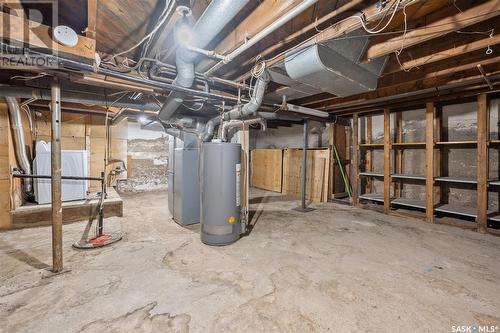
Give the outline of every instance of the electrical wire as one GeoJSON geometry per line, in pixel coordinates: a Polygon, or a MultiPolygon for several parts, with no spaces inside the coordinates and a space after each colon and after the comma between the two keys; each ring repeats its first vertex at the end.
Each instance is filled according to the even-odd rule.
{"type": "Polygon", "coordinates": [[[113,60],[118,56],[128,53],[141,45],[146,41],[149,41],[163,24],[164,24],[169,17],[175,3],[175,1],[170,0],[166,0],[165,4],[165,8],[160,16],[160,20],[159,21],[151,31],[138,42],[127,50],[115,54],[108,60],[105,62],[109,62],[113,60]]]}

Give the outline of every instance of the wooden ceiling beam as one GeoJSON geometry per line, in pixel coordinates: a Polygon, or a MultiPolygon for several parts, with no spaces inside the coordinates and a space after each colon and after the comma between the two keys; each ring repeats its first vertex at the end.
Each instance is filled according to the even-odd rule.
{"type": "Polygon", "coordinates": [[[458,100],[463,100],[482,93],[492,94],[499,93],[500,88],[496,82],[497,87],[492,90],[486,85],[476,85],[460,90],[454,89],[445,94],[442,91],[440,95],[432,94],[424,94],[416,96],[411,100],[400,101],[396,102],[384,103],[362,107],[350,108],[338,110],[330,110],[330,113],[337,115],[347,115],[355,113],[360,113],[367,114],[381,111],[384,108],[389,108],[395,111],[400,111],[413,109],[421,107],[424,107],[425,103],[430,101],[441,104],[444,103],[449,103],[458,100]]]}
{"type": "Polygon", "coordinates": [[[78,44],[74,47],[69,47],[59,44],[52,39],[52,31],[51,27],[8,14],[0,12],[0,38],[8,39],[11,45],[19,46],[28,45],[28,47],[45,49],[53,52],[57,52],[64,56],[77,57],[88,63],[93,63],[95,58],[95,40],[82,36],[78,36],[78,44]]]}
{"type": "Polygon", "coordinates": [[[407,47],[413,46],[443,36],[447,34],[467,27],[500,15],[500,9],[498,0],[489,0],[484,3],[466,10],[454,15],[436,21],[424,27],[415,29],[403,34],[375,44],[369,45],[366,52],[366,58],[369,60],[390,54],[401,49],[402,46],[407,47]]]}
{"type": "Polygon", "coordinates": [[[482,52],[478,54],[464,58],[445,60],[430,66],[423,67],[422,69],[409,72],[405,72],[403,71],[385,76],[379,79],[379,88],[384,88],[398,85],[402,83],[414,82],[428,78],[447,75],[453,73],[459,72],[474,68],[479,64],[483,65],[491,65],[500,62],[500,56],[486,57],[482,52]]]}
{"type": "MultiPolygon", "coordinates": [[[[392,96],[397,97],[398,95],[421,91],[422,90],[435,88],[437,92],[440,86],[462,83],[466,81],[483,78],[482,77],[476,67],[463,71],[457,72],[442,76],[426,78],[422,80],[414,82],[407,82],[394,86],[377,89],[377,90],[365,93],[341,98],[337,97],[324,102],[314,103],[309,103],[305,106],[312,108],[321,109],[331,109],[334,107],[346,107],[364,102],[368,103],[372,100],[391,97],[392,96]]],[[[500,70],[500,63],[495,63],[485,68],[486,68],[489,74],[494,73],[500,70]]]]}
{"type": "Polygon", "coordinates": [[[390,74],[404,70],[407,71],[419,67],[455,57],[462,56],[467,56],[468,53],[494,46],[500,44],[500,34],[493,36],[462,45],[456,46],[434,53],[431,52],[427,55],[418,58],[405,60],[399,59],[400,64],[396,59],[387,66],[384,74],[390,74]]]}

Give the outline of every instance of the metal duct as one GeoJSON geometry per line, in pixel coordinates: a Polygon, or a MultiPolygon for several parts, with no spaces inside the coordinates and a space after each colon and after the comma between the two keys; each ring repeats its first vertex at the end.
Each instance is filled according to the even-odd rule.
{"type": "Polygon", "coordinates": [[[361,29],[345,36],[346,38],[331,41],[319,44],[314,40],[304,47],[299,50],[292,50],[286,55],[285,62],[285,67],[288,74],[291,78],[302,83],[307,84],[324,92],[328,92],[340,97],[348,96],[377,89],[378,79],[381,74],[386,61],[387,57],[382,57],[365,64],[360,63],[360,59],[364,52],[368,44],[369,38],[363,35],[361,29]]]}
{"type": "MultiPolygon", "coordinates": [[[[8,105],[10,124],[13,134],[13,138],[16,158],[19,166],[23,171],[27,175],[31,175],[31,163],[26,144],[25,140],[20,108],[15,97],[5,97],[8,105]]],[[[24,179],[24,189],[25,193],[32,193],[32,179],[24,179]]]]}
{"type": "Polygon", "coordinates": [[[224,122],[222,126],[221,137],[221,141],[224,142],[228,141],[228,133],[230,129],[244,125],[260,124],[261,126],[262,131],[266,131],[267,127],[267,124],[265,119],[260,117],[256,118],[244,120],[231,120],[227,122],[224,122]]]}
{"type": "MultiPolygon", "coordinates": [[[[192,40],[189,45],[203,50],[241,10],[250,0],[213,0],[209,5],[195,25],[192,31],[192,40]]],[[[193,84],[195,76],[195,62],[197,54],[181,46],[176,53],[176,61],[177,75],[173,83],[186,88],[190,88],[193,84]]],[[[176,92],[172,91],[167,98],[159,113],[159,119],[165,123],[172,117],[183,102],[186,94],[182,92],[176,92]]]]}
{"type": "Polygon", "coordinates": [[[222,114],[222,117],[218,116],[211,119],[206,124],[204,132],[201,137],[202,141],[206,142],[212,139],[214,130],[216,126],[220,124],[221,120],[226,120],[241,119],[252,115],[256,115],[262,103],[264,97],[265,91],[270,80],[269,73],[265,69],[258,78],[253,90],[251,100],[247,103],[242,106],[238,106],[231,110],[222,114]]]}

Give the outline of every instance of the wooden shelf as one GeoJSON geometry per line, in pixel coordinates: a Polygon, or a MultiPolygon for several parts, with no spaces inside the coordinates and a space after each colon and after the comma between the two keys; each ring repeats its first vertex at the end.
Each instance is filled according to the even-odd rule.
{"type": "Polygon", "coordinates": [[[363,143],[358,145],[360,146],[358,147],[365,148],[383,148],[384,146],[384,144],[382,143],[373,143],[369,144],[367,143],[363,143]]]}
{"type": "Polygon", "coordinates": [[[489,184],[491,186],[500,186],[500,180],[493,180],[495,181],[490,181],[489,184]]]}
{"type": "Polygon", "coordinates": [[[463,216],[472,218],[476,218],[477,216],[477,209],[473,208],[467,207],[451,204],[444,204],[434,209],[435,212],[445,213],[455,215],[463,216]]]}
{"type": "Polygon", "coordinates": [[[477,184],[477,180],[475,179],[470,178],[452,177],[437,177],[433,179],[437,182],[457,183],[466,184],[477,184]]]}
{"type": "Polygon", "coordinates": [[[401,142],[399,143],[393,143],[392,146],[396,149],[405,149],[424,148],[426,147],[426,143],[424,142],[401,142]]]}
{"type": "Polygon", "coordinates": [[[417,180],[421,180],[425,181],[426,179],[426,177],[422,175],[401,174],[400,174],[394,174],[390,176],[395,179],[404,179],[417,180]]]}
{"type": "Polygon", "coordinates": [[[384,202],[384,198],[383,194],[369,193],[365,193],[367,194],[360,195],[359,198],[360,199],[383,203],[384,202]]]}
{"type": "Polygon", "coordinates": [[[383,179],[384,175],[383,173],[371,172],[360,172],[359,174],[360,176],[373,177],[382,177],[383,179]]]}
{"type": "Polygon", "coordinates": [[[459,146],[466,147],[476,147],[477,145],[477,141],[460,141],[444,142],[440,142],[442,141],[434,143],[438,146],[444,147],[445,146],[456,146],[461,147],[459,146]]]}
{"type": "Polygon", "coordinates": [[[400,198],[392,200],[391,204],[398,206],[413,208],[422,209],[426,209],[424,201],[417,200],[404,198],[400,198]]]}

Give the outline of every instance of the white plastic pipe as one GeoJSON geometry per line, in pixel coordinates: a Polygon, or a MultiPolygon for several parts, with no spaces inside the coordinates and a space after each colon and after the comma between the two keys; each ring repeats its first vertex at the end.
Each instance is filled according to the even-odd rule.
{"type": "Polygon", "coordinates": [[[231,61],[239,55],[244,52],[257,43],[282,26],[286,23],[300,14],[312,5],[318,1],[316,0],[304,0],[303,2],[296,6],[284,15],[259,32],[254,36],[248,40],[242,45],[226,56],[225,55],[225,59],[219,62],[204,73],[204,75],[209,75],[213,73],[219,69],[227,63],[231,61]]]}

